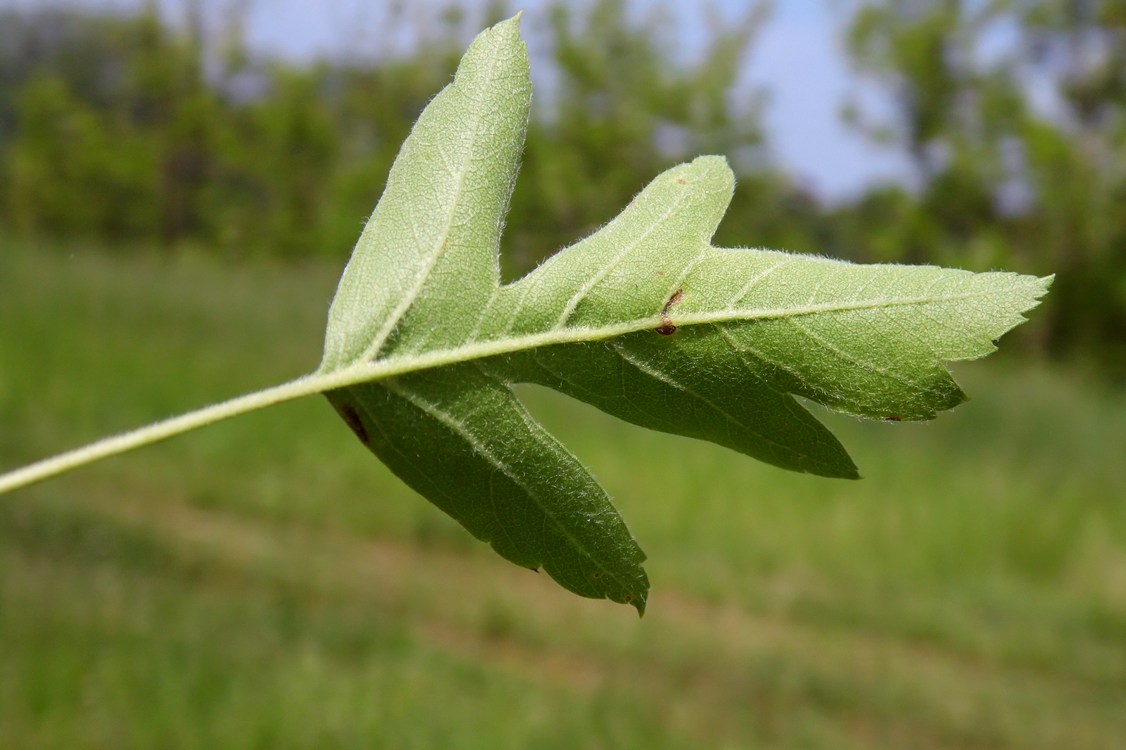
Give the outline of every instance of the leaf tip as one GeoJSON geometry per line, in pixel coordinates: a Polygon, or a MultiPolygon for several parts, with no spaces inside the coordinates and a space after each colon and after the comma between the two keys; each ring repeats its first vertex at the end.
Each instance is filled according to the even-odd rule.
{"type": "Polygon", "coordinates": [[[519,38],[520,23],[524,10],[520,9],[516,14],[509,18],[501,21],[492,26],[488,31],[498,32],[515,38],[519,38]]]}
{"type": "Polygon", "coordinates": [[[474,39],[459,64],[457,75],[461,75],[464,70],[471,70],[482,64],[484,60],[507,59],[509,65],[515,65],[523,69],[526,78],[528,65],[526,47],[520,35],[520,20],[523,10],[515,15],[481,31],[474,39]]]}
{"type": "Polygon", "coordinates": [[[693,171],[703,178],[710,178],[723,186],[727,186],[729,182],[733,190],[735,180],[734,173],[726,157],[722,155],[703,155],[697,157],[685,166],[693,171]]]}
{"type": "Polygon", "coordinates": [[[643,589],[638,596],[626,595],[624,598],[623,603],[633,606],[637,611],[639,619],[643,618],[645,613],[647,601],[647,591],[643,589]]]}
{"type": "Polygon", "coordinates": [[[690,164],[706,167],[719,167],[729,169],[729,164],[725,155],[719,154],[708,154],[695,157],[690,164]]]}
{"type": "MultiPolygon", "coordinates": [[[[1041,277],[1026,275],[1018,275],[1020,302],[1019,308],[1015,310],[1017,319],[1009,329],[1027,320],[1024,314],[1029,312],[1039,306],[1043,301],[1044,296],[1047,295],[1055,279],[1055,273],[1041,277]]],[[[994,338],[995,345],[1000,335],[994,338]]]]}

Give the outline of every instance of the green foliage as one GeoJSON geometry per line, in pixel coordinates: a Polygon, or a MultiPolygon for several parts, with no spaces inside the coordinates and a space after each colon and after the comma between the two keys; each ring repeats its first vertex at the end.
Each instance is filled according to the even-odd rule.
{"type": "Polygon", "coordinates": [[[37,79],[22,90],[17,106],[21,134],[8,155],[9,164],[8,177],[9,211],[14,226],[26,231],[48,231],[61,236],[80,236],[93,229],[107,237],[152,233],[157,212],[155,171],[156,155],[150,144],[136,141],[118,142],[104,114],[73,97],[60,79],[50,76],[37,79]]]}

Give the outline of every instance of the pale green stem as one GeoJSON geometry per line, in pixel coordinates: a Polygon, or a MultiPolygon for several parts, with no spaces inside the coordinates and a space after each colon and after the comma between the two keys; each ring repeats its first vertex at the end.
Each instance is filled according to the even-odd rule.
{"type": "Polygon", "coordinates": [[[467,345],[453,349],[359,365],[327,373],[314,373],[283,384],[245,395],[94,442],[86,446],[33,463],[0,476],[0,495],[67,472],[85,465],[167,439],[176,435],[268,406],[364,382],[369,382],[433,367],[446,365],[547,344],[612,337],[624,333],[656,325],[652,319],[599,329],[572,329],[467,345]]]}
{"type": "Polygon", "coordinates": [[[245,395],[94,442],[83,447],[42,460],[0,476],[0,494],[24,487],[94,462],[163,440],[172,436],[267,406],[306,396],[321,391],[323,387],[310,387],[321,378],[311,376],[245,395]]]}

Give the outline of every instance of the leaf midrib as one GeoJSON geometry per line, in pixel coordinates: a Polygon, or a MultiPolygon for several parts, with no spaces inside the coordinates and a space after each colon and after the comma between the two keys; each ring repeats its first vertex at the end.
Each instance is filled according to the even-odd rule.
{"type": "MultiPolygon", "coordinates": [[[[666,322],[659,313],[615,324],[595,327],[571,327],[508,338],[485,340],[419,354],[394,355],[385,359],[359,363],[335,370],[316,372],[300,380],[308,394],[488,357],[517,353],[547,346],[607,340],[628,334],[660,327],[666,322]]],[[[679,328],[685,326],[772,320],[873,309],[926,305],[995,296],[995,289],[946,295],[876,300],[753,310],[728,310],[670,315],[671,322],[679,328]]]]}
{"type": "MultiPolygon", "coordinates": [[[[121,434],[35,463],[0,476],[0,494],[70,470],[74,468],[240,414],[307,396],[423,370],[554,345],[600,341],[661,326],[664,322],[658,312],[650,316],[599,327],[574,327],[508,338],[469,343],[456,347],[421,354],[399,355],[380,360],[358,363],[334,370],[318,370],[292,381],[241,396],[121,434]]],[[[676,326],[777,319],[869,309],[930,304],[994,296],[995,289],[955,294],[756,310],[724,310],[711,312],[669,315],[676,326]]]]}
{"type": "MultiPolygon", "coordinates": [[[[611,345],[619,356],[632,367],[650,377],[658,380],[700,402],[732,424],[752,434],[763,442],[784,450],[791,451],[792,447],[771,437],[751,424],[745,422],[731,414],[713,401],[653,366],[629,355],[619,346],[611,345]]],[[[804,461],[810,457],[805,454],[793,451],[800,461],[804,461]]],[[[823,462],[811,461],[815,465],[823,462]]],[[[730,335],[721,330],[725,337],[730,335]]]]}

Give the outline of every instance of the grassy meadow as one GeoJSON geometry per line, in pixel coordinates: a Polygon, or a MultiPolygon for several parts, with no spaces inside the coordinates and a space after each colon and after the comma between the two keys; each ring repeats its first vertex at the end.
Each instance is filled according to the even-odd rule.
{"type": "MultiPolygon", "coordinates": [[[[0,748],[1070,748],[1126,748],[1126,392],[1074,373],[1005,356],[954,368],[974,400],[929,424],[866,424],[829,415],[866,477],[852,483],[789,474],[708,444],[646,432],[539,389],[525,391],[532,408],[607,486],[648,555],[653,591],[644,620],[627,607],[573,597],[542,576],[506,563],[395,479],[365,451],[322,399],[305,399],[214,427],[0,498],[0,748]]],[[[0,468],[8,468],[122,429],[295,376],[316,366],[327,303],[340,267],[251,261],[226,265],[192,252],[108,254],[89,247],[32,247],[6,239],[0,242],[0,468]]]]}

